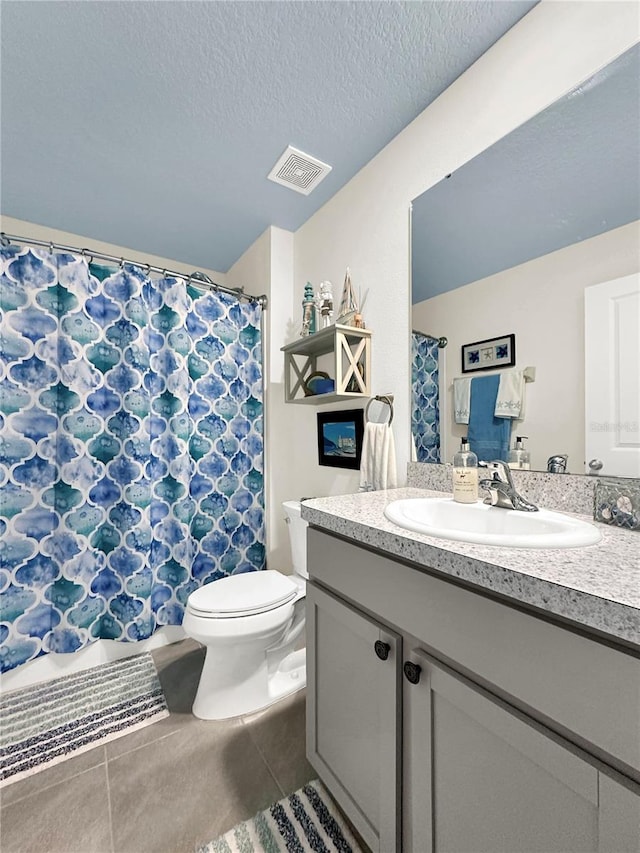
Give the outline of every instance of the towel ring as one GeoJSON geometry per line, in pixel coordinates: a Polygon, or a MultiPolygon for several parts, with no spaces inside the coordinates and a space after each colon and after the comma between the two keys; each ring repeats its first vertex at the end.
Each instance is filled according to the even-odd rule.
{"type": "Polygon", "coordinates": [[[389,395],[376,395],[368,401],[365,411],[365,420],[368,420],[368,413],[372,402],[377,401],[386,404],[389,408],[389,419],[386,425],[391,425],[394,416],[393,403],[393,396],[389,395]]]}

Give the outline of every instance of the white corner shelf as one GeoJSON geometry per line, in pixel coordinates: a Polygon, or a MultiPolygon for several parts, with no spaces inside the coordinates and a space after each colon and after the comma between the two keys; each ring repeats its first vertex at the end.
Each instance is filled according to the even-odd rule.
{"type": "Polygon", "coordinates": [[[321,405],[350,400],[357,400],[370,397],[371,349],[372,330],[334,324],[314,334],[286,345],[280,349],[285,355],[285,402],[321,405]],[[317,363],[318,357],[331,355],[331,366],[327,371],[335,383],[335,392],[305,396],[305,383],[311,374],[318,370],[317,363]]]}

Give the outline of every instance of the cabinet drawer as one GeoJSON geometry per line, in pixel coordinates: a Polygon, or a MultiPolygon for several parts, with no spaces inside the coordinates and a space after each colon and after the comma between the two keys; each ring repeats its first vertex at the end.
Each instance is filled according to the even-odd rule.
{"type": "Polygon", "coordinates": [[[415,638],[437,657],[585,749],[635,779],[640,780],[640,660],[625,651],[608,646],[403,563],[388,558],[315,529],[308,530],[309,575],[400,631],[415,638]]]}

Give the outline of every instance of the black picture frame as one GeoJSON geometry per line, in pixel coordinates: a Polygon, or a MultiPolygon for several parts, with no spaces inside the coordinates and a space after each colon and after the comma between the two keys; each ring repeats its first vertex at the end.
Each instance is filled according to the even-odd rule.
{"type": "Polygon", "coordinates": [[[515,334],[509,334],[494,338],[466,344],[461,347],[462,373],[478,372],[488,370],[494,370],[514,366],[516,362],[515,334]]]}
{"type": "Polygon", "coordinates": [[[318,465],[358,470],[360,467],[364,426],[363,409],[355,409],[317,413],[317,419],[318,465]]]}

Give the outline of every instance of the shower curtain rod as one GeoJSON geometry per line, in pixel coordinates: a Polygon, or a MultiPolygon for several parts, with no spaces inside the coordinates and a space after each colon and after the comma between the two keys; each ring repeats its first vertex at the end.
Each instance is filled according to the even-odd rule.
{"type": "Polygon", "coordinates": [[[420,330],[412,329],[412,333],[422,335],[422,336],[434,341],[437,341],[438,345],[438,348],[444,348],[448,345],[448,340],[445,336],[437,337],[432,335],[421,331],[420,330]]]}
{"type": "Polygon", "coordinates": [[[50,241],[39,240],[0,232],[0,242],[2,246],[7,246],[11,243],[16,243],[44,247],[49,249],[52,254],[54,250],[69,252],[73,254],[80,254],[84,257],[88,257],[90,262],[97,258],[101,260],[116,263],[122,267],[126,263],[142,267],[146,273],[155,272],[165,277],[169,276],[183,279],[190,283],[195,283],[215,292],[222,292],[234,295],[236,299],[256,303],[266,310],[269,298],[265,295],[255,296],[244,293],[243,288],[232,288],[213,282],[207,274],[197,271],[187,274],[152,265],[126,259],[86,248],[72,247],[50,241]]]}

